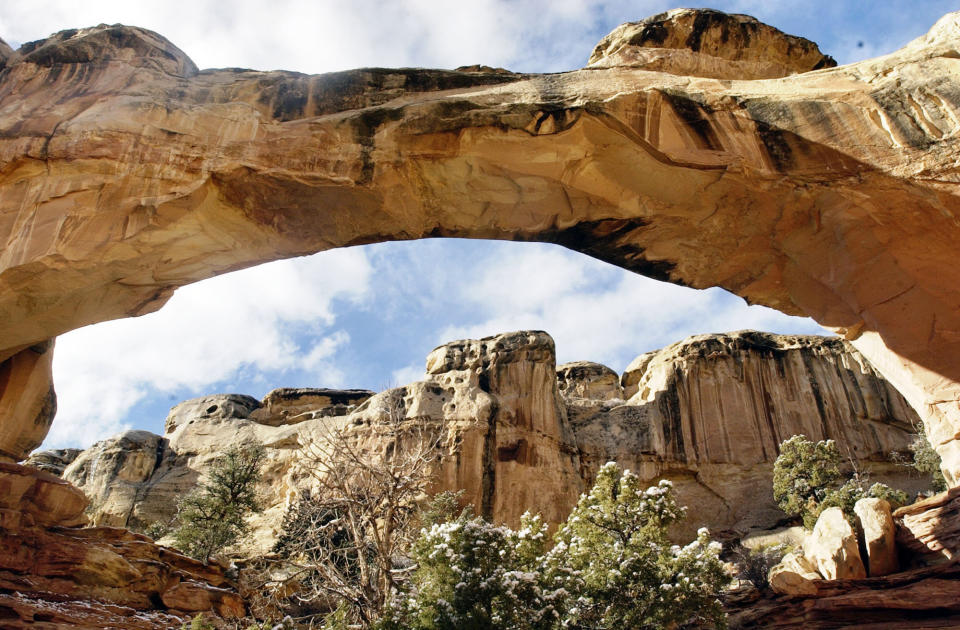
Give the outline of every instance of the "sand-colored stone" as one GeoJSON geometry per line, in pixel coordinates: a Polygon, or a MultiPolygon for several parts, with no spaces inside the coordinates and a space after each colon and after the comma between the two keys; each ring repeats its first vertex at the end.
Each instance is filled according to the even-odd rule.
{"type": "Polygon", "coordinates": [[[814,595],[818,592],[814,581],[823,579],[812,562],[800,554],[792,552],[785,555],[780,562],[769,571],[769,582],[771,589],[780,594],[789,595],[814,595]]]}
{"type": "Polygon", "coordinates": [[[33,467],[48,472],[57,476],[61,476],[66,467],[76,459],[82,451],[82,449],[73,448],[34,451],[23,463],[23,465],[33,467]]]}
{"type": "Polygon", "coordinates": [[[620,25],[596,46],[588,62],[590,68],[618,66],[628,66],[679,75],[739,80],[775,78],[835,66],[837,62],[820,51],[816,44],[806,39],[786,34],[747,15],[730,14],[708,9],[676,9],[641,20],[620,25]]]}
{"type": "Polygon", "coordinates": [[[52,382],[53,341],[47,341],[9,352],[0,351],[0,461],[15,462],[23,459],[42,442],[56,413],[57,401],[52,382]],[[10,423],[9,419],[18,419],[10,423]]]}
{"type": "Polygon", "coordinates": [[[344,427],[359,449],[374,456],[395,447],[394,427],[401,423],[442,438],[441,460],[435,474],[435,490],[464,490],[464,500],[491,519],[516,525],[525,510],[539,511],[551,525],[564,521],[582,491],[587,490],[600,464],[613,460],[641,475],[651,485],[664,478],[672,480],[682,503],[691,507],[690,517],[674,530],[678,538],[688,538],[704,524],[714,531],[771,528],[785,517],[772,500],[771,477],[778,439],[803,431],[852,443],[863,467],[879,479],[914,490],[928,483],[885,461],[889,450],[904,450],[913,438],[909,430],[914,413],[846,341],[817,337],[780,336],[753,332],[692,338],[653,354],[644,388],[659,387],[649,400],[610,398],[620,388],[612,370],[596,363],[578,362],[556,368],[553,340],[543,332],[525,331],[445,344],[428,355],[425,380],[375,394],[347,416],[324,415],[328,401],[319,399],[316,412],[304,407],[297,414],[308,418],[292,424],[281,421],[285,407],[275,406],[279,420],[262,413],[271,407],[239,394],[209,396],[182,403],[171,409],[164,438],[132,431],[98,443],[79,456],[64,474],[91,496],[90,519],[97,524],[144,528],[154,522],[167,522],[174,514],[176,499],[195,485],[199,476],[228,445],[257,440],[266,444],[264,498],[267,510],[253,518],[255,533],[244,551],[267,550],[275,538],[285,510],[310,483],[309,462],[299,445],[327,438],[330,427],[344,427]],[[722,400],[708,403],[690,392],[720,392],[722,400]],[[879,400],[871,406],[861,402],[870,395],[879,400]]]}
{"type": "MultiPolygon", "coordinates": [[[[198,72],[187,56],[161,37],[143,29],[104,26],[67,32],[3,55],[0,119],[0,313],[0,356],[89,323],[150,312],[162,306],[178,286],[259,262],[374,241],[446,236],[556,242],[639,273],[696,287],[722,286],[751,301],[812,318],[847,335],[919,411],[952,483],[960,473],[960,266],[953,263],[960,234],[957,147],[960,125],[957,58],[960,14],[949,14],[925,35],[893,54],[851,65],[759,80],[713,79],[652,71],[608,53],[609,66],[551,75],[523,75],[495,71],[361,70],[314,76],[229,69],[198,72]]],[[[734,62],[776,63],[803,58],[790,72],[816,67],[811,47],[757,26],[757,36],[716,47],[730,27],[703,28],[696,49],[671,53],[706,68],[734,62]]],[[[7,405],[0,420],[0,448],[20,459],[34,442],[34,410],[7,405]]],[[[683,41],[686,16],[665,21],[683,41]]]]}
{"type": "Polygon", "coordinates": [[[886,500],[875,498],[865,498],[857,501],[854,510],[857,520],[858,533],[862,538],[862,548],[866,553],[862,559],[866,565],[867,571],[870,577],[884,576],[895,572],[899,569],[898,555],[895,540],[896,534],[895,526],[892,518],[890,505],[886,500]]]}
{"type": "Polygon", "coordinates": [[[711,517],[712,528],[744,530],[760,525],[768,528],[784,517],[772,497],[772,467],[781,441],[800,433],[813,440],[835,439],[868,467],[875,478],[914,493],[928,486],[929,479],[910,478],[907,470],[888,461],[890,451],[906,451],[916,414],[903,398],[850,343],[838,338],[773,334],[743,331],[718,335],[698,335],[637,358],[621,377],[626,390],[635,392],[625,403],[590,408],[581,401],[568,401],[568,415],[576,433],[584,471],[593,470],[610,458],[650,479],[670,478],[686,502],[711,517]]]}
{"type": "Polygon", "coordinates": [[[805,542],[803,548],[803,555],[822,577],[829,580],[866,578],[867,574],[859,552],[857,536],[854,530],[839,507],[829,507],[820,514],[812,532],[805,542]]]}
{"type": "Polygon", "coordinates": [[[360,389],[344,390],[321,388],[278,388],[268,393],[264,398],[260,407],[251,412],[251,418],[265,424],[293,424],[315,418],[347,415],[372,396],[374,392],[360,389]]]}
{"type": "Polygon", "coordinates": [[[599,401],[620,400],[624,398],[623,390],[620,384],[620,376],[610,368],[601,364],[588,361],[568,362],[557,367],[558,388],[565,398],[579,398],[599,401]]]}
{"type": "Polygon", "coordinates": [[[0,509],[19,513],[20,518],[7,517],[7,525],[16,524],[9,529],[15,529],[21,526],[75,526],[85,523],[84,510],[88,504],[88,498],[78,488],[47,472],[15,464],[0,462],[0,509]]]}
{"type": "Polygon", "coordinates": [[[878,578],[833,581],[819,580],[811,583],[816,589],[815,593],[788,597],[778,594],[759,593],[739,600],[735,597],[727,598],[728,626],[734,630],[928,630],[960,627],[960,564],[945,564],[934,567],[902,572],[878,578]]]}

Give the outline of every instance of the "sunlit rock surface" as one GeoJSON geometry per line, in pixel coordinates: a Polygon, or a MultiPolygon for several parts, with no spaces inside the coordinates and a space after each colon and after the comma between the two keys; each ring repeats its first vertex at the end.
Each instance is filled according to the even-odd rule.
{"type": "Polygon", "coordinates": [[[160,308],[178,286],[256,263],[359,243],[442,236],[551,241],[653,277],[696,287],[721,286],[756,303],[811,317],[844,333],[921,413],[951,483],[960,473],[960,267],[953,262],[960,237],[957,145],[960,111],[958,14],[947,15],[924,36],[891,55],[835,68],[813,45],[741,16],[682,11],[618,29],[601,43],[586,70],[529,76],[475,67],[459,71],[366,69],[321,75],[229,69],[199,71],[186,55],[156,33],[133,27],[108,26],[66,31],[0,56],[0,342],[0,435],[0,447],[8,459],[22,460],[41,439],[47,425],[35,422],[49,401],[49,369],[26,348],[92,322],[142,314],[160,308]]]}
{"type": "Polygon", "coordinates": [[[274,541],[285,508],[311,483],[309,460],[299,446],[313,440],[325,440],[330,427],[343,427],[361,450],[381,454],[394,447],[394,427],[409,426],[442,437],[441,460],[435,471],[435,490],[464,490],[464,500],[489,519],[516,525],[525,510],[540,512],[551,525],[565,520],[581,492],[587,490],[600,464],[613,459],[654,484],[662,478],[673,480],[681,501],[690,508],[690,519],[674,533],[687,537],[700,526],[740,533],[771,526],[785,518],[772,499],[772,466],[779,442],[801,432],[813,439],[834,438],[877,479],[914,492],[930,483],[888,460],[889,452],[905,450],[912,438],[913,410],[848,342],[834,338],[774,335],[749,331],[693,337],[652,354],[647,371],[638,378],[642,390],[624,402],[616,373],[599,363],[579,362],[556,366],[553,340],[544,332],[527,331],[449,343],[434,350],[426,360],[426,380],[375,394],[346,415],[324,415],[326,400],[318,400],[316,411],[297,407],[306,420],[286,425],[260,412],[270,407],[242,395],[211,396],[184,402],[171,410],[164,437],[132,431],[94,445],[76,458],[63,475],[91,496],[90,516],[95,524],[143,528],[172,518],[177,498],[192,488],[205,467],[229,445],[258,440],[267,446],[264,493],[267,510],[253,519],[256,531],[246,549],[266,549],[274,541]]]}
{"type": "Polygon", "coordinates": [[[121,529],[97,527],[81,528],[88,500],[76,487],[55,476],[32,467],[0,462],[0,627],[5,629],[34,628],[124,628],[163,629],[180,626],[192,614],[204,610],[227,620],[242,617],[247,609],[221,568],[217,564],[206,565],[156,544],[146,537],[121,529]]]}

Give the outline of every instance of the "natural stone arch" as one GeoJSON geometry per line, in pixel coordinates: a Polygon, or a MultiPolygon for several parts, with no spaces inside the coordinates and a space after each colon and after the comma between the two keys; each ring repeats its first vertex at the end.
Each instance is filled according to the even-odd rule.
{"type": "Polygon", "coordinates": [[[585,70],[549,75],[522,75],[481,67],[452,71],[369,69],[315,76],[231,69],[199,71],[185,55],[153,32],[118,26],[64,32],[15,52],[0,48],[0,263],[0,450],[18,460],[45,435],[51,412],[47,339],[90,323],[159,309],[178,286],[264,261],[375,241],[444,236],[552,241],[646,275],[699,288],[717,286],[791,314],[805,314],[847,336],[896,384],[923,416],[952,480],[960,476],[960,269],[954,264],[960,207],[956,191],[960,94],[957,71],[960,14],[947,15],[928,34],[892,55],[839,68],[802,72],[830,64],[812,45],[745,18],[709,12],[669,13],[612,34],[585,70]]]}

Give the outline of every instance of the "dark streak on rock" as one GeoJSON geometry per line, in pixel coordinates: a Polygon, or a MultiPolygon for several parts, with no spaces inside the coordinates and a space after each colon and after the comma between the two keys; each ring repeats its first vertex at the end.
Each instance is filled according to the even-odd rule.
{"type": "Polygon", "coordinates": [[[375,168],[375,161],[372,156],[375,145],[375,136],[379,128],[387,122],[401,120],[405,114],[403,108],[389,108],[384,107],[367,109],[358,116],[351,119],[356,132],[357,140],[361,147],[361,158],[362,162],[361,173],[358,184],[365,184],[372,181],[375,168]]]}
{"type": "Polygon", "coordinates": [[[44,398],[41,408],[38,412],[34,419],[33,424],[37,426],[49,427],[53,421],[57,411],[57,396],[53,385],[51,384],[47,393],[44,398]]]}
{"type": "Polygon", "coordinates": [[[712,127],[711,119],[712,109],[705,104],[696,102],[688,95],[665,90],[661,92],[663,97],[671,106],[674,111],[681,119],[700,139],[704,148],[711,150],[719,150],[723,148],[719,138],[712,127]]]}
{"type": "Polygon", "coordinates": [[[672,277],[671,273],[675,267],[675,263],[665,260],[651,261],[644,257],[644,248],[631,241],[632,232],[645,228],[649,223],[642,219],[607,219],[595,221],[585,221],[565,229],[549,229],[538,233],[529,239],[519,240],[533,240],[558,244],[636,273],[659,280],[684,285],[682,281],[672,277]]]}

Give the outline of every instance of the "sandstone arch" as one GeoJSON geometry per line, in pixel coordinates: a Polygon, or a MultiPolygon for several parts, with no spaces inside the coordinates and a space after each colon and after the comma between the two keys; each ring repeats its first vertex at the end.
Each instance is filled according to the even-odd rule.
{"type": "Polygon", "coordinates": [[[948,14],[925,36],[892,55],[834,69],[813,45],[741,16],[682,10],[617,30],[603,41],[584,70],[552,75],[521,75],[478,66],[455,71],[366,69],[318,76],[232,69],[199,71],[184,53],[153,32],[118,26],[67,31],[14,51],[0,45],[0,368],[0,455],[19,460],[42,439],[51,417],[47,340],[80,325],[157,310],[179,285],[269,260],[381,240],[450,236],[556,242],[646,275],[696,287],[722,286],[749,300],[795,314],[806,314],[849,337],[906,396],[923,416],[953,482],[960,477],[960,270],[954,262],[959,226],[957,131],[960,127],[960,14],[948,14]]]}

